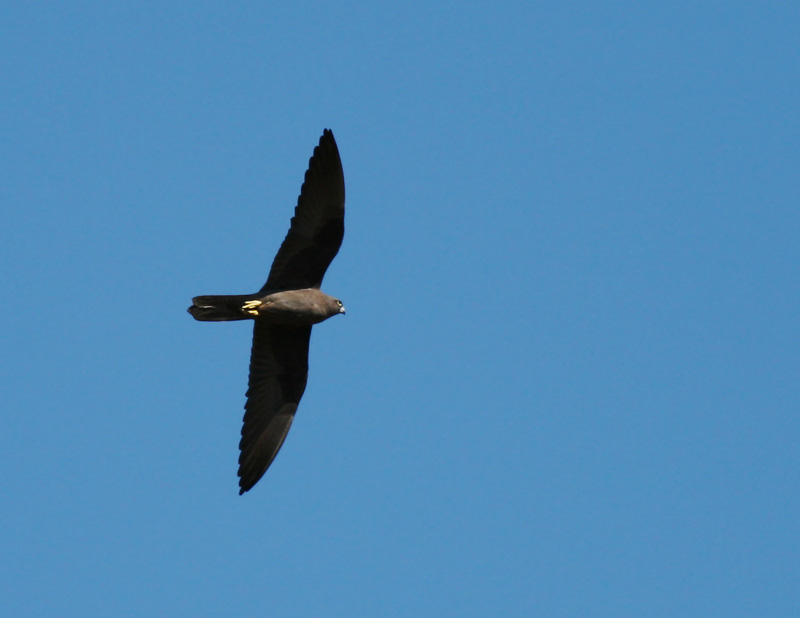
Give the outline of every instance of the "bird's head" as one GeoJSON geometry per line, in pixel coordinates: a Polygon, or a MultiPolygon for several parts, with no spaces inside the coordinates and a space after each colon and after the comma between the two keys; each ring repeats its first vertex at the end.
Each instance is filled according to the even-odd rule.
{"type": "Polygon", "coordinates": [[[338,308],[338,313],[342,314],[346,314],[346,310],[341,300],[336,299],[335,302],[338,308]]]}

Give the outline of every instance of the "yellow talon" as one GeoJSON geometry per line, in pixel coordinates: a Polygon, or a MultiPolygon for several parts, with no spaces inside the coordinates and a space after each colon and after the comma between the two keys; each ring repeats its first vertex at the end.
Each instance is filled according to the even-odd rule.
{"type": "Polygon", "coordinates": [[[258,300],[251,300],[244,303],[242,307],[242,311],[256,317],[258,316],[258,312],[254,309],[262,304],[262,302],[258,300]]]}

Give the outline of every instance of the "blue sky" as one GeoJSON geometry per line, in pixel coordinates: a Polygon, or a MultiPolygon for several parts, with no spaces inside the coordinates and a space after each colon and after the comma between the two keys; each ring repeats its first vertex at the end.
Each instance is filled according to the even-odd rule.
{"type": "Polygon", "coordinates": [[[142,2],[5,3],[0,10],[0,262],[3,271],[2,352],[0,593],[8,616],[455,616],[772,617],[800,615],[800,385],[800,175],[800,16],[789,2],[311,2],[288,3],[142,2]],[[346,235],[323,288],[345,301],[349,313],[313,329],[309,384],[288,440],[268,473],[250,494],[237,496],[236,462],[250,345],[250,325],[197,323],[184,311],[195,294],[252,292],[261,286],[288,224],[310,153],[325,126],[334,129],[348,182],[346,235]]]}

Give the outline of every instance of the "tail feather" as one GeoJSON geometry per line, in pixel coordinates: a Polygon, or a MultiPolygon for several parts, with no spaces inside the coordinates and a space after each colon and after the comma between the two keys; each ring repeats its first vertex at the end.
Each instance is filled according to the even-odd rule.
{"type": "Polygon", "coordinates": [[[231,321],[248,319],[248,316],[241,311],[243,303],[254,297],[251,295],[231,295],[229,296],[199,296],[192,299],[192,306],[188,307],[188,311],[196,320],[203,321],[231,321]]]}

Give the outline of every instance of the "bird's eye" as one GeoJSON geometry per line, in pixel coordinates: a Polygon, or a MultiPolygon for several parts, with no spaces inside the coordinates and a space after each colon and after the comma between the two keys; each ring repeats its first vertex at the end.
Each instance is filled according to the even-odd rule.
{"type": "Polygon", "coordinates": [[[337,300],[337,304],[340,308],[341,306],[342,308],[343,304],[341,301],[337,300]]]}

